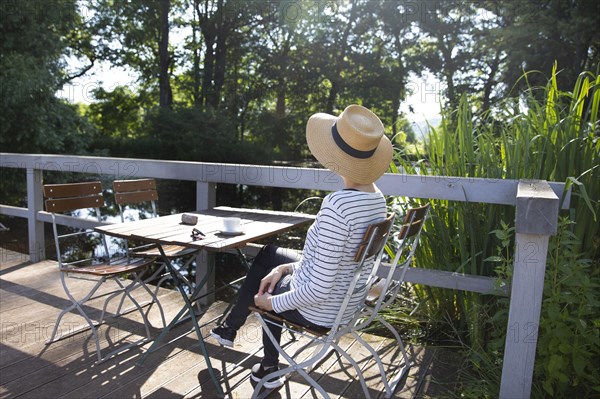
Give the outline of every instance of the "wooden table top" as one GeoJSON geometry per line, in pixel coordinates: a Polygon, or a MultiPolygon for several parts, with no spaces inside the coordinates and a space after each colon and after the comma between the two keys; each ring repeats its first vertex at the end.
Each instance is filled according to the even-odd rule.
{"type": "Polygon", "coordinates": [[[182,214],[176,214],[141,220],[95,227],[95,230],[108,235],[128,239],[136,239],[147,242],[158,243],[165,245],[174,244],[188,247],[213,251],[223,251],[228,249],[242,247],[251,242],[274,235],[287,230],[314,222],[315,215],[299,213],[223,207],[218,207],[212,209],[185,213],[197,216],[199,221],[194,225],[182,223],[182,214]],[[242,234],[232,236],[221,233],[222,221],[226,217],[236,217],[241,218],[242,234]],[[191,236],[193,227],[199,230],[206,235],[203,239],[195,240],[191,236]]]}

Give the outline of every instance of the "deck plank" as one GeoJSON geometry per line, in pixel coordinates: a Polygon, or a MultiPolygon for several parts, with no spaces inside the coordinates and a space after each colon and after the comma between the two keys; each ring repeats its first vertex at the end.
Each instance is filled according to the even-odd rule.
{"type": "MultiPolygon", "coordinates": [[[[58,278],[45,278],[41,279],[49,282],[43,285],[34,278],[26,285],[21,285],[19,289],[29,286],[29,292],[25,295],[19,295],[17,291],[6,294],[2,290],[2,303],[3,333],[0,337],[0,356],[2,356],[2,365],[0,369],[14,362],[25,360],[40,353],[44,350],[52,350],[74,339],[78,339],[81,334],[71,338],[53,343],[46,348],[45,342],[50,336],[57,317],[63,307],[69,304],[58,278]],[[20,357],[11,356],[4,353],[8,349],[7,343],[19,343],[20,357]]],[[[76,313],[69,313],[64,316],[60,326],[65,331],[85,323],[84,319],[76,313]]],[[[73,294],[77,297],[86,293],[94,283],[79,280],[71,282],[73,294]]],[[[99,317],[104,300],[100,298],[89,302],[85,307],[91,317],[99,317]]],[[[137,311],[138,319],[125,319],[129,325],[142,332],[144,327],[137,311]]],[[[161,326],[158,310],[154,305],[150,314],[152,326],[161,326]]],[[[9,275],[2,283],[5,288],[9,285],[16,285],[17,279],[11,279],[9,275]]],[[[142,300],[149,299],[148,294],[136,290],[136,296],[142,300]]],[[[112,283],[112,287],[101,288],[99,292],[110,291],[116,286],[112,283]]],[[[118,300],[114,299],[111,303],[109,310],[116,308],[118,300]]],[[[128,308],[131,304],[128,299],[124,304],[124,308],[128,308]]],[[[55,262],[50,268],[57,274],[55,262]]],[[[174,295],[170,290],[164,290],[170,296],[174,295]]],[[[113,339],[116,334],[113,326],[113,339]]],[[[116,319],[117,327],[120,319],[116,319]]],[[[114,318],[108,317],[109,322],[114,318]]],[[[0,376],[1,381],[5,376],[0,376]]]]}
{"type": "MultiPolygon", "coordinates": [[[[184,323],[171,331],[167,339],[183,336],[174,342],[166,342],[147,358],[142,366],[136,364],[151,343],[136,347],[100,364],[96,364],[95,344],[89,330],[49,345],[45,343],[61,308],[68,303],[58,275],[56,262],[46,261],[33,264],[27,262],[24,256],[4,256],[0,269],[0,311],[2,323],[0,338],[0,398],[24,397],[89,398],[216,398],[216,390],[209,377],[204,359],[190,323],[184,323]]],[[[249,398],[255,386],[249,378],[251,366],[262,358],[261,337],[262,331],[256,318],[251,317],[240,332],[234,348],[223,348],[208,336],[216,318],[222,314],[226,304],[218,301],[207,309],[200,321],[208,323],[202,330],[213,366],[221,382],[222,387],[231,398],[249,398]]],[[[350,364],[332,355],[322,361],[311,373],[332,397],[346,398],[363,397],[362,389],[350,364]]],[[[107,322],[99,327],[102,349],[138,340],[144,333],[140,312],[135,311],[117,318],[108,317],[107,322]]],[[[431,383],[432,373],[430,367],[436,354],[435,350],[410,347],[416,365],[411,370],[405,385],[394,398],[416,397],[431,383]]],[[[363,369],[373,398],[382,397],[383,386],[377,375],[377,369],[368,352],[357,341],[345,336],[339,344],[357,360],[363,369]]],[[[269,396],[273,398],[312,398],[316,395],[302,377],[293,372],[284,386],[269,396]]],[[[160,288],[159,295],[168,322],[183,304],[178,292],[160,288]]],[[[363,333],[363,338],[374,344],[388,365],[396,361],[390,357],[392,340],[363,333]]],[[[161,324],[158,310],[154,305],[149,312],[154,337],[159,333],[161,324]]],[[[62,324],[66,327],[82,323],[82,318],[76,314],[67,314],[62,324]]],[[[83,294],[91,282],[86,281],[73,281],[75,292],[83,294]]],[[[103,301],[99,299],[88,304],[91,313],[100,314],[103,301]]],[[[291,352],[305,342],[302,338],[289,344],[291,352]]],[[[113,301],[108,310],[114,310],[117,301],[113,301]]]]}

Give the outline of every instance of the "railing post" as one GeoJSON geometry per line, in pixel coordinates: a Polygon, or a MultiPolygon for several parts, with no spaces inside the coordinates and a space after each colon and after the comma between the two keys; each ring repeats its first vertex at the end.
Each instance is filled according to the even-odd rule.
{"type": "Polygon", "coordinates": [[[559,206],[559,200],[546,181],[521,180],[518,186],[516,202],[516,247],[510,301],[509,313],[500,391],[500,398],[507,399],[530,397],[537,341],[549,236],[556,234],[559,206]]]}
{"type": "Polygon", "coordinates": [[[44,222],[38,221],[37,216],[38,212],[43,210],[42,177],[42,171],[37,169],[27,168],[27,182],[28,224],[28,234],[29,256],[31,262],[38,262],[45,259],[45,247],[44,222]]]}
{"type": "Polygon", "coordinates": [[[216,184],[210,182],[196,181],[196,210],[203,210],[213,208],[216,204],[216,184]]]}
{"type": "MultiPolygon", "coordinates": [[[[203,210],[213,208],[216,204],[216,184],[210,182],[196,181],[196,210],[203,210]]],[[[214,271],[215,259],[215,254],[212,252],[200,251],[196,258],[196,284],[199,284],[206,275],[206,271],[209,270],[210,265],[214,271]]],[[[214,290],[215,281],[214,283],[215,273],[213,272],[208,278],[204,287],[201,291],[202,296],[203,295],[214,290]]],[[[214,302],[214,294],[211,294],[199,301],[203,306],[214,302]]]]}

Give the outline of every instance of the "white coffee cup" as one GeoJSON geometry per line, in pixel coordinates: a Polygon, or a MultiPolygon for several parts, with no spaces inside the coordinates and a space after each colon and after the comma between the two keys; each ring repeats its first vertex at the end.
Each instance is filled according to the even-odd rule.
{"type": "Polygon", "coordinates": [[[227,217],[223,218],[223,231],[226,232],[240,232],[241,230],[241,219],[236,217],[227,217]]]}

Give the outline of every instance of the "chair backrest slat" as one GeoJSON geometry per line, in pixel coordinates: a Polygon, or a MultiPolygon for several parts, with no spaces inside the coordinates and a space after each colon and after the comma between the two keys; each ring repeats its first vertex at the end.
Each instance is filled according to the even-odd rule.
{"type": "Polygon", "coordinates": [[[333,325],[332,330],[335,330],[347,324],[357,313],[358,307],[362,307],[362,304],[372,282],[375,274],[381,262],[382,253],[390,233],[395,217],[395,213],[391,213],[385,220],[375,223],[368,226],[354,258],[358,265],[355,269],[353,278],[350,282],[340,308],[333,325]],[[373,264],[365,268],[367,264],[367,259],[373,258],[373,264]]]}
{"type": "Polygon", "coordinates": [[[88,208],[95,208],[104,206],[104,199],[102,195],[92,195],[92,196],[65,198],[49,199],[45,201],[46,209],[49,212],[62,212],[88,208]]]}
{"type": "Polygon", "coordinates": [[[156,189],[156,179],[139,179],[137,180],[117,180],[113,181],[113,188],[115,201],[118,205],[122,205],[136,203],[151,201],[158,201],[158,193],[156,189]]]}
{"type": "Polygon", "coordinates": [[[128,192],[143,191],[156,190],[156,179],[137,179],[135,180],[117,180],[113,181],[113,189],[115,193],[123,193],[128,192]]]}
{"type": "Polygon", "coordinates": [[[102,194],[102,186],[100,181],[93,181],[93,182],[58,184],[48,184],[43,186],[44,198],[60,198],[81,196],[97,194],[102,194]]]}
{"type": "Polygon", "coordinates": [[[428,204],[421,207],[409,209],[405,216],[403,224],[400,229],[398,236],[401,239],[409,238],[419,233],[425,220],[427,214],[429,209],[430,204],[428,204]]]}
{"type": "Polygon", "coordinates": [[[412,223],[404,224],[402,225],[400,230],[398,234],[398,237],[402,239],[411,237],[415,235],[420,231],[421,227],[424,222],[424,219],[416,219],[411,222],[412,223]]]}
{"type": "MultiPolygon", "coordinates": [[[[367,296],[371,297],[367,301],[375,305],[369,305],[370,309],[368,317],[363,317],[357,325],[357,329],[362,329],[369,325],[375,318],[381,309],[385,308],[394,301],[404,280],[405,274],[407,269],[411,263],[419,241],[423,226],[430,209],[430,203],[421,207],[408,209],[404,219],[403,223],[397,236],[399,245],[396,249],[396,254],[387,271],[387,276],[382,278],[377,284],[376,289],[367,296]]],[[[361,317],[360,312],[357,317],[361,317]]],[[[358,323],[358,318],[354,320],[358,323]]]]}
{"type": "Polygon", "coordinates": [[[354,259],[356,262],[360,262],[366,250],[367,252],[365,259],[377,254],[381,251],[386,242],[386,239],[392,223],[395,217],[395,214],[391,214],[388,218],[380,222],[369,225],[360,244],[354,259]],[[369,247],[369,241],[371,244],[369,247]]]}
{"type": "Polygon", "coordinates": [[[121,193],[115,192],[114,198],[116,203],[120,205],[135,203],[150,201],[154,201],[158,200],[158,194],[156,190],[146,190],[148,191],[143,191],[125,192],[121,193]]]}

